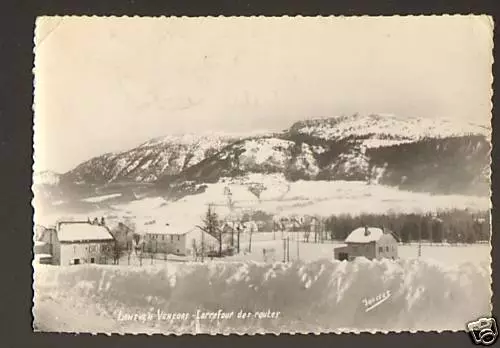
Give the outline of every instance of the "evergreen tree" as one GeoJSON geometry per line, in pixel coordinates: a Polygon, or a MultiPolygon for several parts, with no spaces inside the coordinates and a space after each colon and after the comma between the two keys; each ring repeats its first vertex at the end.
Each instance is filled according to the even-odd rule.
{"type": "Polygon", "coordinates": [[[223,256],[222,255],[223,234],[218,217],[217,213],[213,210],[212,205],[209,205],[201,226],[197,226],[198,228],[216,238],[218,242],[219,249],[218,252],[219,257],[223,256]]]}

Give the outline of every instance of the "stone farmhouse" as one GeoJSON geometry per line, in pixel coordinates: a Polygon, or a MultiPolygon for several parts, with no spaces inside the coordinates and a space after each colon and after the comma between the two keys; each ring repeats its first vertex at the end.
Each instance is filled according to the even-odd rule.
{"type": "Polygon", "coordinates": [[[95,219],[93,222],[87,221],[61,221],[57,223],[55,228],[47,228],[39,235],[35,245],[35,259],[37,249],[43,249],[43,257],[45,261],[50,255],[50,261],[43,262],[58,265],[76,265],[86,263],[106,263],[108,259],[112,258],[112,254],[115,246],[115,240],[102,219],[100,223],[95,219]]]}

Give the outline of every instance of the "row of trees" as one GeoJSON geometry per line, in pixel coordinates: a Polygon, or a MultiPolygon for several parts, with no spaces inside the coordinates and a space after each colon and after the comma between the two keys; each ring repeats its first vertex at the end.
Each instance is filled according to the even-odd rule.
{"type": "Polygon", "coordinates": [[[398,236],[401,242],[405,243],[419,241],[428,241],[438,243],[446,242],[451,243],[465,243],[486,242],[490,240],[490,216],[488,212],[473,212],[466,210],[453,210],[444,212],[423,214],[411,213],[390,214],[334,215],[327,218],[305,216],[300,218],[294,217],[280,219],[273,221],[273,231],[289,231],[302,233],[305,242],[309,242],[312,237],[315,243],[327,240],[343,241],[355,229],[361,226],[383,227],[389,229],[398,236]]]}
{"type": "Polygon", "coordinates": [[[329,231],[331,240],[344,240],[352,230],[363,225],[386,227],[396,234],[403,243],[425,240],[437,243],[447,242],[452,243],[473,243],[481,241],[489,241],[490,237],[490,217],[488,213],[473,213],[466,210],[452,210],[454,211],[443,212],[435,214],[397,214],[381,215],[369,214],[357,216],[344,215],[338,216],[330,216],[325,222],[327,231],[329,231]]]}

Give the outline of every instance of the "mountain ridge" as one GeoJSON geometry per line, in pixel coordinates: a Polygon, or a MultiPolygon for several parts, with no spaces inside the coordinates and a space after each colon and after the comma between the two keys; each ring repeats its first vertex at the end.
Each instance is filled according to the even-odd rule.
{"type": "Polygon", "coordinates": [[[370,114],[366,115],[355,114],[348,116],[297,121],[282,132],[263,132],[240,134],[217,133],[170,135],[151,139],[130,150],[117,153],[109,153],[89,159],[61,176],[56,184],[102,186],[124,183],[137,184],[151,184],[162,192],[178,196],[178,190],[186,190],[187,182],[215,182],[225,177],[234,177],[250,173],[283,173],[288,180],[355,180],[389,185],[411,190],[426,190],[449,193],[455,191],[486,193],[490,177],[485,178],[485,168],[489,168],[489,132],[487,128],[468,123],[429,119],[405,119],[391,115],[370,114]],[[446,184],[447,176],[451,172],[456,183],[446,184]],[[412,174],[417,167],[421,175],[412,174]],[[424,178],[423,173],[431,177],[424,178]]]}

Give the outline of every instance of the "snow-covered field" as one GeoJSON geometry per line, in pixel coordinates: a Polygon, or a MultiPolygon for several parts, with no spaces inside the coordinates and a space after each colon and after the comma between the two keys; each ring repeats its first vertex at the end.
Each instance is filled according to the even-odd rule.
{"type": "Polygon", "coordinates": [[[199,223],[205,212],[208,204],[213,204],[215,211],[221,218],[230,214],[227,202],[226,188],[230,189],[235,208],[233,214],[260,210],[273,215],[314,215],[327,217],[333,215],[347,214],[354,215],[365,213],[381,214],[396,213],[421,213],[441,211],[453,209],[469,209],[473,211],[484,211],[490,209],[490,201],[488,197],[453,195],[435,195],[405,191],[393,187],[350,181],[303,181],[289,182],[280,174],[250,174],[243,177],[233,178],[222,178],[218,183],[208,184],[205,192],[188,196],[176,201],[169,201],[167,197],[150,197],[133,200],[125,203],[113,203],[111,198],[117,198],[119,194],[109,195],[87,198],[86,202],[98,203],[103,202],[110,203],[107,208],[100,207],[99,210],[70,214],[53,211],[45,215],[35,210],[35,223],[47,226],[62,218],[85,219],[90,216],[102,216],[120,219],[135,219],[140,220],[146,218],[169,220],[177,224],[185,224],[187,229],[199,223]],[[255,186],[261,189],[259,196],[255,194],[255,186]]]}
{"type": "Polygon", "coordinates": [[[231,262],[173,263],[143,267],[88,265],[61,267],[42,265],[35,265],[34,325],[37,330],[71,332],[168,333],[220,333],[241,332],[250,334],[260,332],[322,332],[360,330],[386,330],[397,331],[420,330],[464,330],[464,324],[472,318],[491,312],[490,269],[488,264],[463,263],[459,265],[449,266],[427,260],[370,261],[359,259],[353,262],[342,262],[324,259],[319,261],[282,263],[231,262]],[[387,293],[388,299],[373,310],[367,311],[366,300],[387,293]],[[197,312],[216,311],[234,315],[225,319],[203,319],[197,312]],[[246,318],[237,317],[239,311],[253,315],[246,318]],[[273,318],[255,317],[273,313],[273,318]]]}
{"type": "Polygon", "coordinates": [[[194,221],[198,223],[205,212],[208,204],[215,204],[215,211],[222,217],[230,213],[227,204],[227,197],[224,193],[227,186],[230,190],[236,211],[259,210],[272,214],[294,215],[312,215],[327,216],[343,214],[380,213],[431,212],[454,209],[488,210],[490,206],[490,200],[486,197],[465,196],[457,195],[433,195],[426,193],[416,193],[379,185],[369,185],[363,182],[341,181],[299,181],[291,183],[286,181],[281,175],[269,175],[253,174],[242,178],[232,179],[226,179],[214,184],[208,184],[205,193],[187,196],[175,202],[169,202],[162,198],[148,198],[114,206],[114,213],[131,216],[155,216],[182,221],[194,221]],[[255,183],[263,184],[263,190],[258,197],[248,189],[255,183]]]}
{"type": "MultiPolygon", "coordinates": [[[[333,249],[345,245],[339,242],[333,242],[329,241],[322,243],[316,243],[312,242],[314,238],[312,234],[309,243],[304,242],[302,233],[297,234],[291,233],[286,233],[282,236],[281,232],[269,232],[265,233],[255,233],[252,237],[251,252],[248,252],[249,244],[249,239],[246,235],[240,238],[240,245],[241,253],[227,258],[230,260],[263,262],[265,260],[263,250],[267,249],[268,261],[284,261],[284,248],[282,238],[290,237],[289,256],[289,260],[296,260],[315,261],[333,258],[333,249]],[[273,254],[272,248],[274,250],[274,256],[268,256],[273,254]]],[[[476,264],[486,263],[490,263],[491,246],[488,244],[475,244],[453,245],[434,244],[432,245],[422,245],[420,258],[426,260],[434,261],[447,265],[457,265],[468,262],[476,264]]],[[[414,259],[418,258],[418,244],[400,244],[398,247],[398,254],[401,259],[414,259]]]]}

